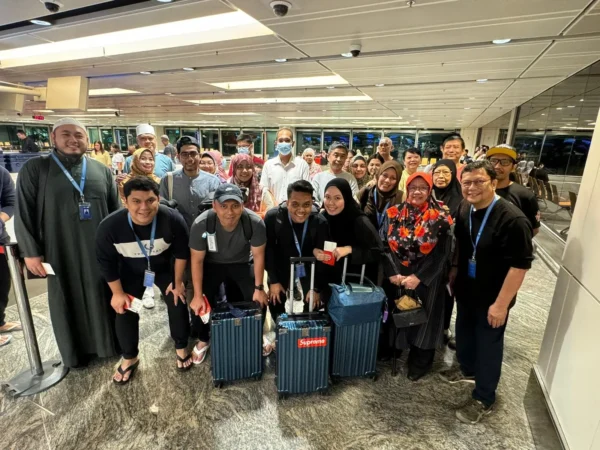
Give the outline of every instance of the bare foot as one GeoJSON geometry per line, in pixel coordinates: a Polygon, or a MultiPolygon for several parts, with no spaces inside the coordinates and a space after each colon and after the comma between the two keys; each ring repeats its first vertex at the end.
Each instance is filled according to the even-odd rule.
{"type": "Polygon", "coordinates": [[[22,330],[22,327],[20,322],[7,322],[1,327],[0,328],[0,332],[5,332],[18,331],[22,330]]]}
{"type": "MultiPolygon", "coordinates": [[[[131,371],[127,371],[123,376],[118,370],[116,370],[113,376],[113,380],[117,382],[121,382],[122,381],[124,382],[128,380],[131,375],[131,371]]],[[[129,367],[139,361],[139,358],[135,357],[137,358],[131,359],[122,359],[120,365],[121,369],[124,371],[129,367]]]]}

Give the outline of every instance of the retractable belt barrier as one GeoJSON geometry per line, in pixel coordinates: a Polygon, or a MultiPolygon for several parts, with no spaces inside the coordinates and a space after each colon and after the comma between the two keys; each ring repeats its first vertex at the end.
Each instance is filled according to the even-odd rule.
{"type": "Polygon", "coordinates": [[[42,362],[41,359],[29,301],[22,271],[18,256],[18,248],[16,243],[5,244],[5,253],[7,260],[16,298],[16,302],[23,330],[25,343],[30,365],[30,369],[24,371],[10,380],[2,383],[7,387],[9,393],[15,397],[35,395],[48,389],[61,381],[70,370],[59,360],[54,360],[42,362]]]}

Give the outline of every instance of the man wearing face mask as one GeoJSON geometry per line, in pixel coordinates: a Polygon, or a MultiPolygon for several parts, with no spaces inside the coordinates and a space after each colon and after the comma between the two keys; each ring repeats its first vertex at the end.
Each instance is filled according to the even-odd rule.
{"type": "Polygon", "coordinates": [[[59,350],[64,364],[69,367],[84,367],[94,356],[107,357],[115,355],[113,322],[108,293],[101,277],[95,254],[95,235],[101,220],[120,207],[116,187],[110,169],[97,161],[85,157],[89,142],[85,126],[70,118],[63,118],[54,125],[51,136],[56,148],[50,155],[29,160],[20,171],[17,183],[17,211],[15,217],[15,230],[20,249],[28,270],[38,276],[45,278],[47,274],[42,262],[49,263],[56,275],[48,277],[48,301],[51,320],[59,350]]]}
{"type": "Polygon", "coordinates": [[[264,166],[262,173],[260,184],[269,189],[274,196],[277,204],[279,204],[287,199],[287,190],[288,186],[296,181],[301,180],[310,181],[310,171],[307,163],[299,156],[295,157],[291,154],[294,145],[293,136],[293,132],[288,128],[281,128],[277,133],[275,150],[278,154],[278,156],[267,161],[264,166]]]}
{"type": "MultiPolygon", "coordinates": [[[[248,134],[240,134],[237,138],[236,142],[237,148],[237,154],[249,154],[253,159],[254,164],[262,167],[264,164],[264,160],[254,154],[254,145],[252,136],[248,134]]],[[[229,169],[229,177],[232,177],[234,175],[233,170],[233,164],[230,164],[229,169]]],[[[235,154],[232,158],[232,162],[235,157],[235,154]]]]}

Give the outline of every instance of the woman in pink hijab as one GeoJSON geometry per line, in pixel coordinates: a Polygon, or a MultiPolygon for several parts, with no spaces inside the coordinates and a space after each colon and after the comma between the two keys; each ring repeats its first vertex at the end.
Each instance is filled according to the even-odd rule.
{"type": "Polygon", "coordinates": [[[204,171],[212,174],[218,177],[221,182],[223,183],[227,181],[227,176],[224,170],[222,162],[223,162],[223,158],[220,152],[216,150],[212,150],[202,153],[200,164],[200,169],[204,171]]]}

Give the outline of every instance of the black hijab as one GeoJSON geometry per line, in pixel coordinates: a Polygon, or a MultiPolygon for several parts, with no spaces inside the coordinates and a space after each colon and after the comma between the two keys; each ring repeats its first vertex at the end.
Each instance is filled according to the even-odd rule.
{"type": "Polygon", "coordinates": [[[339,189],[344,199],[344,209],[338,214],[333,216],[328,214],[326,210],[323,213],[329,224],[331,238],[336,242],[338,247],[351,245],[356,242],[354,230],[354,223],[357,218],[366,214],[360,208],[356,201],[353,197],[351,188],[348,182],[342,178],[335,178],[326,184],[325,192],[331,187],[335,187],[339,189]]]}
{"type": "Polygon", "coordinates": [[[437,188],[434,183],[433,190],[436,200],[441,201],[450,209],[450,213],[453,218],[457,216],[459,206],[463,198],[461,187],[457,177],[457,170],[456,165],[452,160],[446,159],[441,159],[433,167],[432,174],[439,166],[446,166],[451,171],[452,175],[450,183],[444,188],[437,188]]]}

